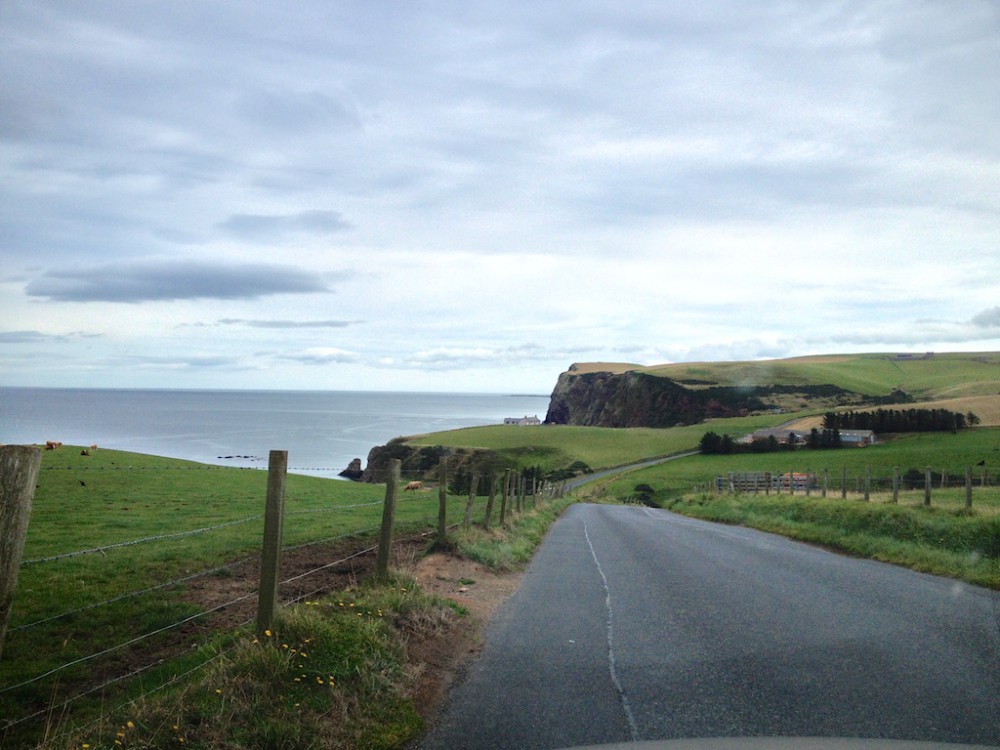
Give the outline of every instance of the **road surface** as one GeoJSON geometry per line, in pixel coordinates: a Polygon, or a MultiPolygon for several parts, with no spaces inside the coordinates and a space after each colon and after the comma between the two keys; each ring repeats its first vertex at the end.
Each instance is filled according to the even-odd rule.
{"type": "Polygon", "coordinates": [[[422,741],[423,750],[555,748],[609,742],[719,736],[842,736],[1000,745],[1000,593],[865,560],[852,559],[755,530],[711,524],[648,508],[576,504],[556,522],[525,575],[522,585],[490,625],[485,651],[453,694],[438,727],[422,741]]]}

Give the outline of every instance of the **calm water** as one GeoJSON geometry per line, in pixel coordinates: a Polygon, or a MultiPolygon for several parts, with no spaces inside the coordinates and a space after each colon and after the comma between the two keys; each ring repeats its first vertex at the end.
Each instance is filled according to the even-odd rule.
{"type": "Polygon", "coordinates": [[[0,387],[0,443],[43,443],[49,439],[77,445],[97,444],[104,447],[232,466],[266,466],[269,450],[288,450],[290,467],[301,473],[336,476],[354,457],[366,462],[369,449],[394,437],[502,422],[504,418],[538,414],[544,420],[549,396],[514,396],[491,394],[463,394],[309,391],[229,391],[61,389],[0,387]]]}

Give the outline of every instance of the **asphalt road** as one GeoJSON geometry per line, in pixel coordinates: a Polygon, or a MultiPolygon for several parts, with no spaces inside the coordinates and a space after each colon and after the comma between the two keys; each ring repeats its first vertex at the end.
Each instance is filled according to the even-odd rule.
{"type": "Polygon", "coordinates": [[[423,750],[555,748],[609,742],[719,736],[815,736],[866,737],[1000,745],[1000,593],[865,560],[853,559],[757,531],[700,522],[663,511],[637,507],[576,505],[556,522],[525,575],[522,585],[491,623],[484,652],[454,693],[438,727],[422,741],[423,750]]]}

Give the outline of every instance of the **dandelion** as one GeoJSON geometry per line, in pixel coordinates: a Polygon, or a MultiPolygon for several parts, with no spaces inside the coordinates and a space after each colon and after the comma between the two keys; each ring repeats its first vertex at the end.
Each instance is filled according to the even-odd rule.
{"type": "Polygon", "coordinates": [[[133,721],[129,720],[126,723],[127,728],[130,729],[134,729],[135,725],[133,721]]]}
{"type": "Polygon", "coordinates": [[[268,638],[272,637],[273,633],[270,629],[265,629],[264,634],[268,638]]]}
{"type": "Polygon", "coordinates": [[[217,689],[216,688],[215,693],[220,695],[222,694],[222,690],[221,689],[217,689]]]}

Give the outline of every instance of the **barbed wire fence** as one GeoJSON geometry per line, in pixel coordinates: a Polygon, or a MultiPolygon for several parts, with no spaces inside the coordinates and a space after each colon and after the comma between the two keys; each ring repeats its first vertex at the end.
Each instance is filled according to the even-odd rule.
{"type": "MultiPolygon", "coordinates": [[[[106,697],[107,691],[166,664],[179,653],[208,642],[204,635],[217,632],[207,620],[225,613],[224,629],[239,629],[255,622],[249,610],[254,600],[258,601],[257,629],[261,629],[261,585],[254,586],[252,573],[257,565],[262,573],[269,564],[262,553],[254,553],[142,586],[17,624],[8,631],[22,642],[32,639],[46,640],[43,630],[104,609],[108,610],[158,593],[180,591],[201,580],[232,574],[235,569],[247,569],[236,591],[194,612],[140,632],[133,631],[116,642],[20,677],[0,686],[0,739],[34,721],[49,721],[65,714],[73,704],[96,693],[106,697]],[[129,665],[116,671],[108,665],[111,661],[129,665]],[[163,647],[162,640],[171,640],[172,648],[163,647]]],[[[295,561],[295,572],[277,581],[274,607],[291,605],[324,594],[343,581],[329,576],[347,567],[347,575],[354,576],[353,562],[378,552],[378,545],[360,545],[355,542],[370,538],[381,527],[359,523],[357,528],[288,545],[278,542],[273,570],[279,570],[282,556],[295,561]],[[327,545],[345,552],[331,561],[315,562],[316,555],[302,557],[302,552],[327,545]]],[[[242,526],[259,533],[266,514],[246,516],[187,530],[142,536],[133,539],[15,561],[15,570],[57,565],[71,565],[88,557],[109,558],[143,546],[163,545],[242,526]]],[[[297,510],[283,511],[280,520],[384,507],[386,500],[297,510]]],[[[5,486],[12,482],[19,485],[18,491],[28,495],[28,511],[36,480],[32,477],[10,480],[10,476],[0,476],[5,488],[0,513],[6,513],[8,506],[24,513],[24,497],[13,503],[5,486]]],[[[172,686],[221,657],[220,651],[180,674],[169,674],[146,689],[139,698],[172,686]]],[[[136,467],[65,467],[73,471],[193,471],[232,470],[225,467],[136,467]]],[[[13,525],[0,525],[0,553],[19,558],[27,527],[18,530],[19,540],[11,539],[13,525]]],[[[388,543],[399,545],[425,540],[435,532],[421,531],[388,543]]],[[[386,498],[398,489],[398,478],[392,487],[387,483],[386,498]]],[[[287,473],[287,454],[280,474],[287,473]]],[[[46,467],[46,471],[58,471],[64,467],[46,467]]],[[[434,528],[430,518],[423,527],[434,528]]]]}

